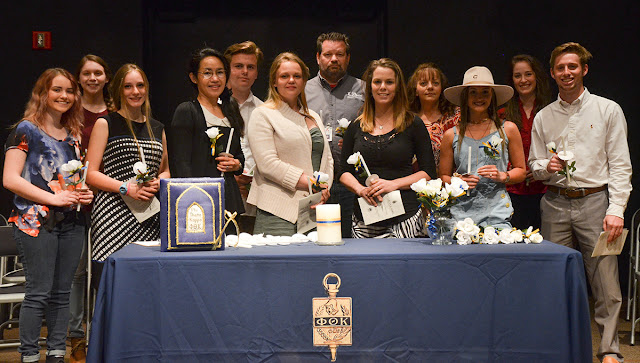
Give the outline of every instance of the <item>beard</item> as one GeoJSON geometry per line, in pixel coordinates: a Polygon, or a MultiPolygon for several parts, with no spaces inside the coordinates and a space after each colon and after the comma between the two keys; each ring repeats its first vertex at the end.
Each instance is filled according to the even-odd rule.
{"type": "Polygon", "coordinates": [[[346,70],[342,68],[342,67],[338,65],[339,66],[329,66],[323,69],[320,69],[320,73],[322,77],[330,81],[336,82],[346,75],[346,70]]]}

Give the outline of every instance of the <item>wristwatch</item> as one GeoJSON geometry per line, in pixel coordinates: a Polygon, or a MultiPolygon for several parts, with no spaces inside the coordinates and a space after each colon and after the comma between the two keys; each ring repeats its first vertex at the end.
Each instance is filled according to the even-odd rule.
{"type": "Polygon", "coordinates": [[[119,188],[119,193],[124,196],[125,195],[127,195],[128,191],[128,182],[123,182],[121,186],[119,188]]]}

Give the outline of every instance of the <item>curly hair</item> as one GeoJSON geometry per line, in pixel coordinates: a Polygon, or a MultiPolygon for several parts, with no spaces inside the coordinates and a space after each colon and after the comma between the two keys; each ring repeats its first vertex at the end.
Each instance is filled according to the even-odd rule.
{"type": "Polygon", "coordinates": [[[62,114],[60,122],[62,126],[68,129],[72,135],[79,138],[82,131],[84,119],[84,114],[82,108],[80,89],[78,82],[72,74],[66,70],[61,68],[51,68],[46,70],[41,74],[33,87],[29,101],[27,102],[22,120],[28,120],[37,126],[42,129],[44,124],[45,115],[48,108],[47,102],[49,89],[50,89],[54,78],[61,75],[70,81],[75,98],[71,108],[62,114]]]}

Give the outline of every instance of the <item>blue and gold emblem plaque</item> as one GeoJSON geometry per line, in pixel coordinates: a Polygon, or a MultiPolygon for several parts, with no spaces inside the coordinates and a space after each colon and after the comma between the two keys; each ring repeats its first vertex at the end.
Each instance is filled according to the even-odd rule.
{"type": "Polygon", "coordinates": [[[171,178],[160,180],[160,202],[161,206],[160,221],[161,251],[184,251],[224,249],[224,234],[220,232],[224,224],[224,178],[171,178]]]}

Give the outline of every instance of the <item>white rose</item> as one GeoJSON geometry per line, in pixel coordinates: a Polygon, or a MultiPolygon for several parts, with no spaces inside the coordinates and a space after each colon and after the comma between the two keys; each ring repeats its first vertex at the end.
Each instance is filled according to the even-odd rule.
{"type": "Polygon", "coordinates": [[[147,165],[144,163],[139,161],[134,164],[133,169],[134,173],[139,174],[143,174],[147,172],[147,165]]]}
{"type": "Polygon", "coordinates": [[[427,183],[429,187],[435,189],[439,191],[442,187],[443,182],[442,181],[439,177],[438,179],[433,179],[428,181],[428,183],[427,183]]]}
{"type": "Polygon", "coordinates": [[[462,179],[457,177],[452,177],[451,180],[451,184],[453,191],[451,194],[454,197],[458,197],[462,195],[469,188],[467,183],[462,179]]]}
{"type": "Polygon", "coordinates": [[[547,150],[552,150],[556,149],[556,145],[554,141],[547,143],[546,146],[547,150]]]}
{"type": "Polygon", "coordinates": [[[522,242],[523,238],[523,234],[521,230],[514,230],[510,232],[513,238],[516,243],[522,242]]]}
{"type": "Polygon", "coordinates": [[[444,188],[439,191],[440,198],[445,201],[447,201],[449,199],[449,195],[445,189],[444,188]]]}
{"type": "Polygon", "coordinates": [[[350,124],[350,121],[345,118],[342,118],[337,121],[338,122],[338,126],[346,129],[350,124]]]}
{"type": "Polygon", "coordinates": [[[456,235],[456,238],[459,245],[467,245],[472,243],[470,236],[465,233],[462,231],[458,231],[456,235]]]}
{"type": "Polygon", "coordinates": [[[210,139],[214,139],[219,135],[219,131],[218,127],[211,127],[205,131],[207,135],[210,139]]]}
{"type": "Polygon", "coordinates": [[[541,234],[539,233],[535,233],[531,235],[530,238],[529,237],[531,243],[535,243],[538,244],[542,242],[543,240],[543,238],[541,234]]]}
{"type": "Polygon", "coordinates": [[[496,147],[500,145],[502,142],[504,140],[497,135],[495,135],[490,139],[489,143],[493,146],[496,147]]]}
{"type": "Polygon", "coordinates": [[[465,220],[463,222],[462,230],[466,233],[470,235],[473,235],[476,230],[477,226],[476,226],[471,218],[465,218],[465,220]]]}
{"type": "Polygon", "coordinates": [[[494,227],[489,226],[484,229],[483,243],[490,244],[497,244],[499,241],[499,236],[496,231],[494,227]]]}
{"type": "Polygon", "coordinates": [[[511,233],[511,230],[507,229],[504,229],[500,231],[499,236],[500,242],[507,244],[509,244],[514,243],[514,239],[511,233]]]}
{"type": "Polygon", "coordinates": [[[61,171],[67,172],[70,173],[75,171],[82,167],[82,163],[80,161],[76,160],[70,160],[69,162],[64,164],[60,167],[61,171]]]}
{"type": "Polygon", "coordinates": [[[347,159],[347,163],[353,165],[355,165],[358,161],[359,160],[361,155],[360,152],[357,152],[353,154],[347,159]]]}
{"type": "Polygon", "coordinates": [[[436,188],[435,185],[427,183],[424,191],[428,196],[432,197],[439,193],[440,192],[440,188],[436,188]]]}
{"type": "Polygon", "coordinates": [[[410,188],[417,193],[426,194],[427,188],[427,183],[425,178],[423,178],[418,181],[412,184],[410,188]]]}
{"type": "Polygon", "coordinates": [[[320,183],[328,183],[329,181],[329,175],[325,173],[317,171],[316,170],[313,174],[314,178],[320,183]]]}

